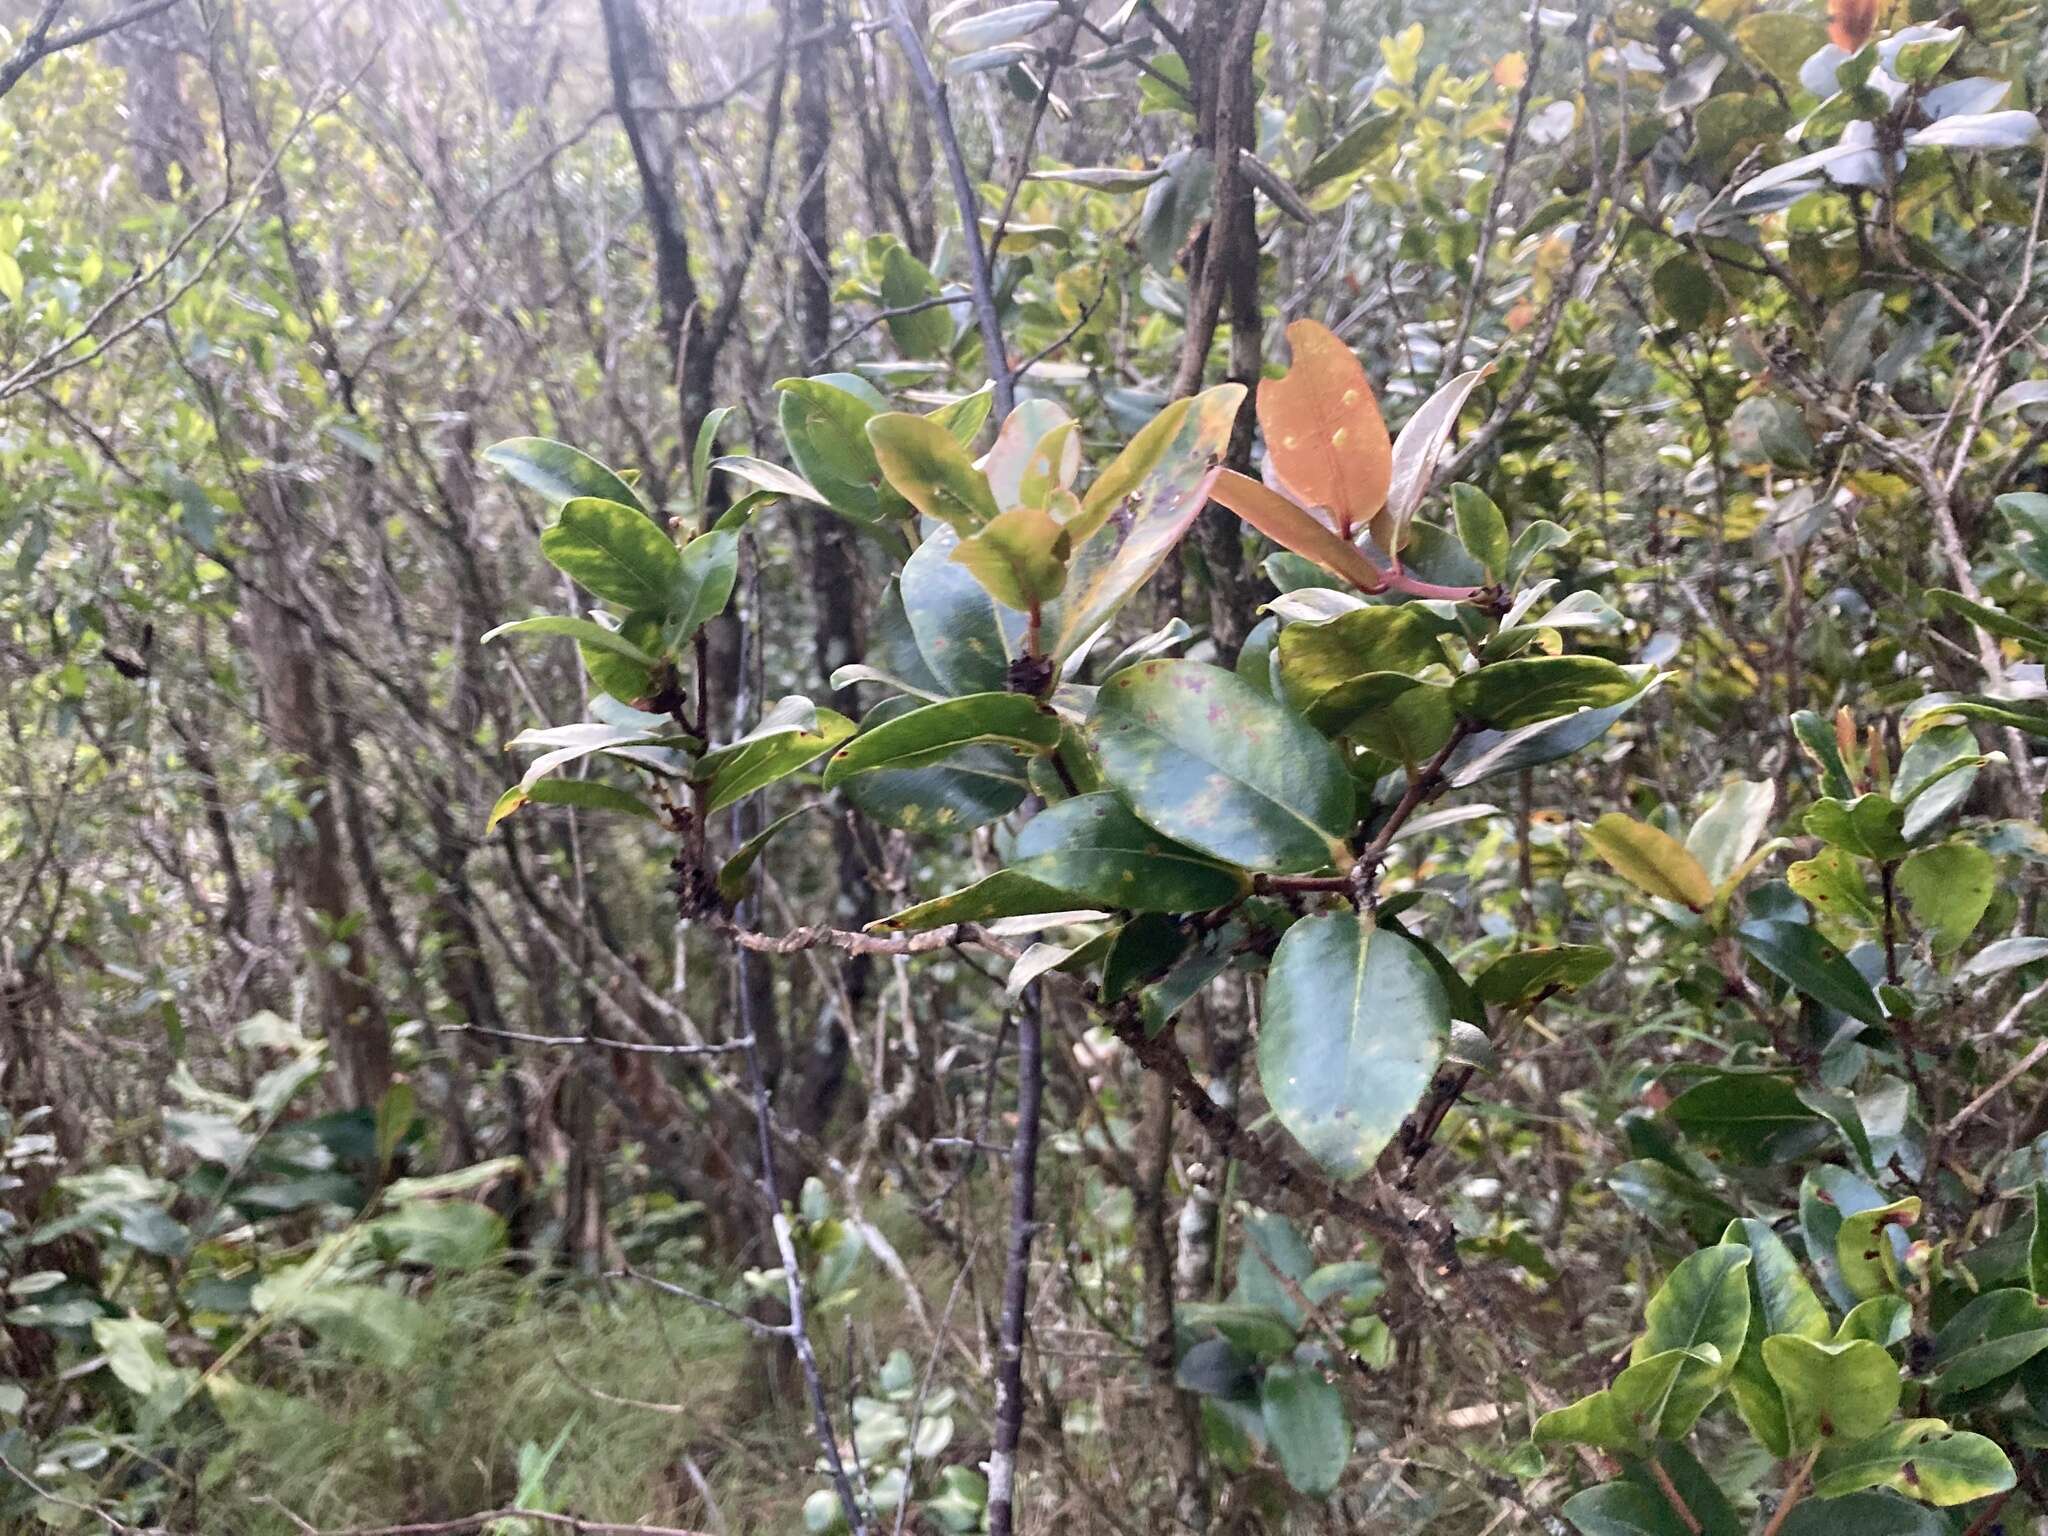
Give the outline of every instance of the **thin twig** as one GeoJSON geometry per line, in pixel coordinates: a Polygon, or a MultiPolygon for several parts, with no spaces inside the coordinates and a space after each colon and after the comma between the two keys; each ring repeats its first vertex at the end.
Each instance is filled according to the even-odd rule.
{"type": "Polygon", "coordinates": [[[1010,1536],[1013,1530],[1016,1462],[1025,1405],[1022,1369],[1023,1338],[1028,1307],[1030,1254],[1036,1230],[1035,1193],[1043,1082],[1040,991],[1036,984],[1025,987],[1018,1008],[1018,1125],[1013,1151],[1012,1200],[999,1337],[993,1446],[988,1465],[988,1520],[990,1536],[1010,1536]]]}
{"type": "Polygon", "coordinates": [[[949,168],[960,215],[963,241],[967,251],[974,308],[984,344],[985,361],[994,390],[993,418],[998,426],[1009,414],[1014,402],[1014,385],[1002,335],[987,253],[979,223],[979,198],[963,155],[944,89],[936,77],[902,0],[892,0],[890,23],[923,96],[949,168]]]}

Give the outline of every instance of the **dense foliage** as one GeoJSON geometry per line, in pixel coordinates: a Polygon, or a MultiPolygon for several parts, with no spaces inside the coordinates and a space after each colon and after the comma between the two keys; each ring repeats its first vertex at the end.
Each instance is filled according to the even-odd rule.
{"type": "Polygon", "coordinates": [[[1539,1530],[1606,1536],[1979,1536],[2048,1526],[2048,853],[2041,742],[2048,739],[2048,150],[2038,114],[2044,18],[2028,0],[1739,0],[1482,13],[1399,0],[672,5],[626,0],[534,10],[156,0],[79,18],[46,0],[0,14],[0,858],[0,1528],[125,1532],[1539,1530]]]}

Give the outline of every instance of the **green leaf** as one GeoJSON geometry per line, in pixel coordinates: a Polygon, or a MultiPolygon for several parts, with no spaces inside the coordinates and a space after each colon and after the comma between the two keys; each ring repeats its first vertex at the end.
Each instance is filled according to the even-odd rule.
{"type": "MultiPolygon", "coordinates": [[[[941,295],[942,290],[931,270],[899,243],[891,243],[882,259],[879,290],[884,307],[898,310],[941,295]]],[[[891,316],[886,322],[893,340],[907,358],[942,358],[950,351],[956,328],[948,305],[938,305],[912,314],[891,316]]]]}
{"type": "Polygon", "coordinates": [[[713,530],[691,540],[680,552],[680,567],[669,606],[662,622],[663,640],[674,651],[679,653],[698,629],[726,608],[736,581],[738,565],[738,536],[734,532],[713,530]]]}
{"type": "Polygon", "coordinates": [[[1489,581],[1498,582],[1505,578],[1511,546],[1505,517],[1493,500],[1477,487],[1460,482],[1451,487],[1454,515],[1459,538],[1467,550],[1485,570],[1489,581]]]}
{"type": "Polygon", "coordinates": [[[1340,1395],[1316,1367],[1282,1362],[1269,1367],[1260,1384],[1260,1405],[1268,1440],[1291,1487],[1310,1497],[1323,1497],[1336,1488],[1350,1455],[1351,1432],[1340,1395]]]}
{"type": "Polygon", "coordinates": [[[1333,145],[1313,160],[1295,183],[1296,190],[1304,194],[1324,185],[1355,173],[1396,140],[1404,120],[1399,112],[1377,110],[1368,113],[1333,145]]]}
{"type": "Polygon", "coordinates": [[[1011,506],[969,537],[963,538],[951,558],[968,569],[992,597],[1009,608],[1024,612],[1039,611],[1065,587],[1072,550],[1070,533],[1051,512],[1037,506],[1011,506]]]}
{"type": "Polygon", "coordinates": [[[1537,1445],[1568,1444],[1589,1445],[1624,1455],[1642,1455],[1656,1434],[1683,1370],[1711,1372],[1723,1368],[1713,1348],[1699,1350],[1674,1349],[1636,1361],[1621,1372],[1609,1388],[1541,1416],[1533,1426],[1532,1438],[1537,1445]]]}
{"type": "Polygon", "coordinates": [[[1738,779],[1725,784],[1694,823],[1685,840],[1686,850],[1693,855],[1717,889],[1738,871],[1756,847],[1768,826],[1775,799],[1775,786],[1769,780],[1747,781],[1738,779]]]}
{"type": "Polygon", "coordinates": [[[1214,163],[1212,155],[1185,148],[1165,156],[1160,163],[1161,177],[1147,189],[1139,212],[1137,244],[1147,263],[1162,277],[1171,278],[1180,253],[1198,217],[1208,210],[1213,189],[1214,163]]]}
{"type": "Polygon", "coordinates": [[[1843,1167],[1823,1166],[1811,1170],[1802,1181],[1799,1208],[1804,1251],[1829,1294],[1841,1308],[1852,1308],[1858,1299],[1844,1282],[1836,1255],[1838,1238],[1843,1221],[1849,1215],[1885,1204],[1883,1197],[1872,1185],[1843,1167]]]}
{"type": "Polygon", "coordinates": [[[486,822],[486,833],[527,803],[559,805],[618,813],[649,821],[659,820],[656,811],[640,796],[598,781],[542,778],[527,786],[516,785],[506,790],[494,805],[486,822]]]}
{"type": "Polygon", "coordinates": [[[1810,926],[1781,919],[1759,919],[1742,924],[1735,934],[1745,953],[1807,997],[1868,1024],[1882,1024],[1885,1014],[1869,984],[1844,955],[1810,926]]]}
{"type": "MultiPolygon", "coordinates": [[[[1410,415],[1392,446],[1391,482],[1384,507],[1371,519],[1372,540],[1388,555],[1397,556],[1409,543],[1411,525],[1426,495],[1439,458],[1454,429],[1466,401],[1491,370],[1491,365],[1457,375],[1437,389],[1410,415]]],[[[1524,715],[1516,724],[1549,715],[1524,715]]],[[[1615,702],[1614,698],[1602,698],[1600,704],[1615,702]]]]}
{"type": "Polygon", "coordinates": [[[1789,1078],[1748,1072],[1725,1072],[1702,1079],[1673,1100],[1666,1113],[1690,1136],[1747,1164],[1766,1163],[1811,1144],[1810,1131],[1824,1122],[1800,1099],[1799,1090],[1789,1078]]]}
{"type": "Polygon", "coordinates": [[[1024,695],[984,692],[917,708],[864,731],[834,752],[824,774],[824,788],[831,789],[857,776],[881,770],[914,769],[942,762],[964,747],[991,743],[1028,752],[1045,753],[1057,747],[1062,726],[1050,708],[1024,695]]]}
{"type": "Polygon", "coordinates": [[[1271,962],[1258,1047],[1259,1076],[1266,1097],[1279,1121],[1324,1169],[1343,1179],[1365,1175],[1428,1087],[1449,1035],[1450,1005],[1432,966],[1413,943],[1373,923],[1368,915],[1345,912],[1304,917],[1285,933],[1271,962]]]}
{"type": "Polygon", "coordinates": [[[1052,913],[1077,912],[1072,895],[1017,871],[1006,868],[964,888],[915,905],[868,925],[875,932],[917,931],[961,922],[985,922],[1001,918],[1052,913]]]}
{"type": "Polygon", "coordinates": [[[1452,700],[1462,715],[1496,729],[1508,730],[1588,710],[1596,710],[1622,703],[1641,691],[1643,682],[1616,664],[1599,657],[1576,655],[1514,659],[1488,665],[1462,675],[1452,689],[1452,700]]]}
{"type": "Polygon", "coordinates": [[[1944,1397],[1965,1393],[2007,1377],[2048,1348],[2048,1306],[2030,1290],[2015,1287],[1994,1290],[1975,1297],[1955,1314],[1935,1337],[1935,1382],[1944,1397]]]}
{"type": "Polygon", "coordinates": [[[515,481],[543,495],[557,507],[581,497],[615,503],[647,515],[645,507],[627,483],[595,459],[567,445],[544,438],[526,437],[504,440],[484,450],[482,458],[506,471],[515,481]]]}
{"type": "Polygon", "coordinates": [[[1674,839],[1657,828],[1618,812],[1609,812],[1586,829],[1585,837],[1594,852],[1626,879],[1652,896],[1680,903],[1696,911],[1704,911],[1715,899],[1714,885],[1697,859],[1674,839]]]}
{"type": "Polygon", "coordinates": [[[1834,1336],[1836,1343],[1857,1339],[1867,1339],[1888,1349],[1908,1338],[1912,1328],[1912,1311],[1910,1303],[1901,1296],[1886,1295],[1870,1298],[1858,1303],[1848,1312],[1834,1336]]]}
{"type": "Polygon", "coordinates": [[[801,475],[790,469],[756,457],[745,455],[727,455],[714,460],[711,467],[732,475],[775,497],[805,501],[823,506],[828,504],[823,493],[801,475]]]}
{"type": "Polygon", "coordinates": [[[1351,858],[1344,843],[1355,817],[1351,779],[1333,748],[1304,721],[1231,672],[1196,662],[1153,660],[1130,666],[1101,686],[1088,732],[1108,779],[1146,823],[1185,844],[1239,867],[1282,872],[1306,871],[1351,858]]]}
{"type": "Polygon", "coordinates": [[[2048,629],[2023,621],[1991,605],[1969,599],[1957,592],[1936,588],[1926,594],[1932,606],[1961,615],[1989,634],[2018,640],[2037,651],[2048,651],[2048,629]]]}
{"type": "Polygon", "coordinates": [[[1737,1216],[1732,1207],[1695,1178],[1653,1158],[1640,1158],[1618,1166],[1604,1181],[1623,1203],[1646,1219],[1668,1229],[1680,1230],[1699,1240],[1709,1240],[1737,1216]]]}
{"type": "Polygon", "coordinates": [[[1472,985],[1482,1001],[1499,1006],[1517,1006],[1533,999],[1548,989],[1575,990],[1600,977],[1613,963],[1613,955],[1604,948],[1586,945],[1559,945],[1531,949],[1500,957],[1479,974],[1472,985]]]}
{"type": "Polygon", "coordinates": [[[1732,30],[1744,53],[1772,77],[1785,84],[1797,85],[1803,64],[1828,41],[1826,24],[1817,16],[1800,13],[1760,13],[1744,17],[1732,30]]]}
{"type": "Polygon", "coordinates": [[[2028,1252],[2028,1273],[2030,1286],[2037,1297],[2048,1300],[2048,1181],[2036,1182],[2033,1191],[2034,1225],[2028,1252]]]}
{"type": "Polygon", "coordinates": [[[795,772],[855,734],[854,723],[838,712],[816,706],[802,696],[791,696],[780,701],[753,731],[700,760],[695,775],[711,784],[705,814],[715,813],[756,791],[795,772]]]}
{"type": "Polygon", "coordinates": [[[1813,1493],[1821,1499],[1829,1499],[1883,1485],[1927,1504],[1945,1507],[1991,1496],[2015,1485],[2012,1467],[1996,1444],[1978,1434],[1954,1431],[1941,1419],[1923,1418],[1896,1423],[1860,1442],[1824,1450],[1813,1469],[1813,1493]]]}
{"type": "MultiPolygon", "coordinates": [[[[1031,791],[1024,760],[1004,747],[975,745],[959,751],[941,764],[911,769],[883,769],[846,779],[840,790],[862,814],[879,823],[911,832],[956,833],[986,824],[1016,809],[1031,791]]],[[[923,706],[917,698],[888,699],[869,712],[862,724],[870,730],[923,706]]]]}
{"type": "Polygon", "coordinates": [[[725,422],[733,416],[737,407],[716,407],[706,413],[700,425],[692,453],[690,491],[698,508],[704,507],[708,491],[710,472],[718,438],[725,422]]]}
{"type": "Polygon", "coordinates": [[[1074,797],[1039,813],[1018,834],[1010,869],[1077,897],[1086,905],[1131,911],[1196,912],[1223,906],[1243,896],[1250,884],[1242,872],[1219,864],[1164,837],[1140,821],[1116,795],[1104,792],[1074,797]]]}
{"type": "Polygon", "coordinates": [[[1766,1221],[1750,1218],[1730,1222],[1722,1241],[1747,1245],[1754,1254],[1749,1272],[1752,1323],[1728,1386],[1744,1421],[1774,1456],[1787,1456],[1791,1440],[1783,1397],[1762,1356],[1763,1340],[1781,1334],[1819,1341],[1830,1338],[1829,1316],[1804,1276],[1793,1253],[1766,1221]]]}
{"type": "Polygon", "coordinates": [[[1725,1243],[1701,1250],[1680,1262],[1645,1307],[1645,1331],[1632,1348],[1631,1363],[1637,1366],[1674,1353],[1691,1357],[1683,1359],[1649,1422],[1656,1437],[1680,1439],[1727,1385],[1747,1334],[1750,1316],[1749,1268],[1753,1255],[1747,1246],[1725,1243]]]}
{"type": "Polygon", "coordinates": [[[1176,1322],[1192,1328],[1213,1328],[1238,1348],[1258,1360],[1276,1359],[1293,1351],[1297,1341],[1295,1327],[1284,1317],[1267,1307],[1234,1303],[1184,1303],[1175,1309],[1176,1322]]]}
{"type": "Polygon", "coordinates": [[[1024,653],[1026,616],[997,602],[966,567],[951,559],[961,540],[951,528],[938,527],[915,549],[900,576],[900,591],[906,618],[921,663],[948,692],[958,694],[1004,689],[1011,661],[1024,653]]]}
{"type": "Polygon", "coordinates": [[[720,897],[730,905],[736,905],[745,892],[747,877],[772,839],[791,822],[811,810],[819,808],[818,801],[799,806],[777,818],[741,845],[721,866],[716,879],[720,897]]]}
{"type": "Polygon", "coordinates": [[[90,1325],[94,1345],[104,1356],[107,1367],[119,1382],[138,1397],[170,1405],[188,1393],[199,1378],[196,1369],[174,1366],[169,1359],[166,1333],[162,1325],[138,1316],[111,1318],[95,1317],[90,1325]]]}
{"type": "Polygon", "coordinates": [[[1778,1536],[1953,1536],[1951,1525],[1934,1511],[1885,1491],[1864,1491],[1833,1498],[1807,1498],[1791,1510],[1778,1536]]]}
{"type": "Polygon", "coordinates": [[[1972,843],[1952,842],[1914,852],[1899,867],[1895,880],[1914,920],[1927,935],[1937,956],[1953,953],[1971,936],[1991,902],[1998,870],[1992,855],[1972,843]]]}
{"type": "Polygon", "coordinates": [[[1142,430],[1092,485],[1069,529],[1076,549],[1067,586],[1048,624],[1047,653],[1060,660],[1070,655],[1102,627],[1159,568],[1207,504],[1213,469],[1225,452],[1246,390],[1235,383],[1215,386],[1167,408],[1142,430]]]}
{"type": "Polygon", "coordinates": [[[1903,859],[1910,850],[1902,838],[1903,809],[1887,796],[1869,792],[1852,801],[1833,798],[1822,799],[1807,811],[1804,823],[1807,832],[1852,854],[1881,862],[1903,859]]]}
{"type": "Polygon", "coordinates": [[[779,380],[778,420],[792,462],[833,511],[857,522],[873,525],[909,517],[912,508],[886,481],[865,428],[880,408],[865,397],[827,378],[779,380]]]}
{"type": "Polygon", "coordinates": [[[1278,672],[1286,699],[1325,735],[1345,735],[1352,724],[1416,685],[1412,674],[1445,661],[1439,637],[1453,627],[1420,606],[1380,604],[1359,608],[1322,623],[1289,623],[1277,640],[1278,672]]]}
{"type": "Polygon", "coordinates": [[[676,596],[682,575],[682,556],[668,536],[645,515],[615,501],[576,497],[564,502],[558,522],[541,532],[540,545],[544,557],[592,594],[627,610],[666,611],[676,596]]]}
{"type": "Polygon", "coordinates": [[[1626,1482],[1613,1482],[1584,1489],[1565,1502],[1560,1513],[1584,1536],[1692,1536],[1667,1497],[1626,1482]]]}
{"type": "Polygon", "coordinates": [[[497,626],[480,637],[480,643],[487,644],[503,636],[535,634],[573,638],[580,644],[623,657],[644,667],[651,668],[659,664],[655,657],[617,632],[593,621],[558,615],[542,615],[497,626]]]}
{"type": "Polygon", "coordinates": [[[555,727],[522,731],[508,745],[508,749],[545,748],[543,755],[531,762],[519,785],[530,796],[536,785],[560,767],[592,754],[691,742],[668,727],[606,721],[590,721],[555,727]]]}
{"type": "Polygon", "coordinates": [[[1866,1339],[1834,1344],[1787,1333],[1765,1339],[1761,1347],[1765,1363],[1783,1398],[1792,1452],[1802,1452],[1822,1441],[1849,1442],[1874,1434],[1888,1422],[1898,1406],[1903,1386],[1898,1366],[1883,1347],[1866,1339]]]}
{"type": "Polygon", "coordinates": [[[1834,728],[1813,711],[1799,711],[1791,717],[1794,734],[1820,772],[1822,793],[1828,797],[1846,799],[1854,794],[1853,783],[1842,755],[1834,728]]]}
{"type": "Polygon", "coordinates": [[[922,513],[950,527],[963,538],[973,535],[995,518],[999,512],[988,483],[952,434],[941,424],[913,413],[893,412],[874,416],[865,427],[877,461],[892,487],[922,513]]]}

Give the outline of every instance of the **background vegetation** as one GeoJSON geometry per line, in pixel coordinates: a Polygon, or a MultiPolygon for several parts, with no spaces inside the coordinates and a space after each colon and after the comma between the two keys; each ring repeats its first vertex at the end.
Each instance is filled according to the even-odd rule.
{"type": "Polygon", "coordinates": [[[2048,1523],[2048,944],[2040,739],[2048,736],[2048,383],[2042,15],[2028,0],[1742,0],[1521,10],[1373,0],[437,4],[389,0],[0,0],[0,1528],[122,1532],[1393,1530],[1975,1535],[2048,1523]]]}

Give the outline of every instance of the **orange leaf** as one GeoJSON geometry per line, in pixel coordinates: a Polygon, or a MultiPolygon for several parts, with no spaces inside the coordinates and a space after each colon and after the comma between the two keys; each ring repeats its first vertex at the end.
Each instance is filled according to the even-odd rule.
{"type": "Polygon", "coordinates": [[[1514,52],[1506,55],[1496,62],[1492,72],[1493,81],[1504,90],[1518,90],[1526,83],[1528,75],[1528,60],[1522,52],[1514,52]]]}
{"type": "Polygon", "coordinates": [[[1218,472],[1208,495],[1275,542],[1367,592],[1383,591],[1386,579],[1363,553],[1300,507],[1259,482],[1227,468],[1218,472]]]}
{"type": "Polygon", "coordinates": [[[1830,0],[1829,9],[1830,38],[1835,45],[1852,54],[1861,49],[1875,29],[1879,7],[1878,0],[1830,0]]]}
{"type": "Polygon", "coordinates": [[[1371,386],[1357,359],[1339,338],[1318,322],[1303,319],[1286,328],[1294,359],[1286,375],[1259,384],[1256,412],[1280,479],[1306,503],[1328,507],[1343,533],[1370,520],[1385,502],[1391,477],[1391,441],[1371,386]]]}

